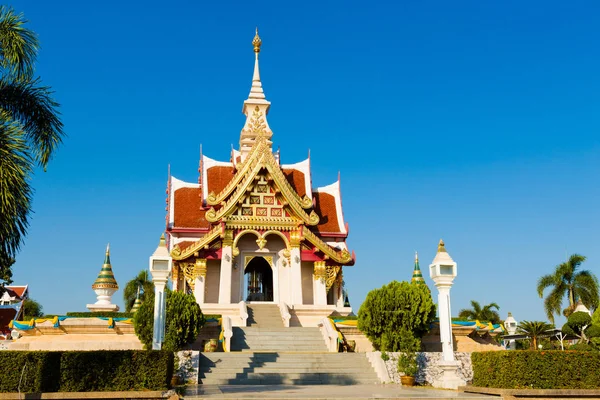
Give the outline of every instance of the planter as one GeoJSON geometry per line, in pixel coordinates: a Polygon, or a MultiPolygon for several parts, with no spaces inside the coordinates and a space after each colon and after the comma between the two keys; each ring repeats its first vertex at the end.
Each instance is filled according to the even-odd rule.
{"type": "Polygon", "coordinates": [[[171,388],[173,388],[179,385],[179,376],[177,375],[173,375],[171,379],[171,388]]]}
{"type": "Polygon", "coordinates": [[[210,340],[206,340],[204,346],[204,352],[216,352],[216,351],[218,347],[218,340],[216,339],[208,339],[210,340]]]}
{"type": "Polygon", "coordinates": [[[415,384],[415,379],[413,376],[409,376],[405,375],[400,377],[401,382],[402,386],[414,386],[415,384]]]}

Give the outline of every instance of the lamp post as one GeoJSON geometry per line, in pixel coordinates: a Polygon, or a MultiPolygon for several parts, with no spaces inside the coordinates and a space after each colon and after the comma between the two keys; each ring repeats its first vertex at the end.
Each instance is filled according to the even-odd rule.
{"type": "Polygon", "coordinates": [[[438,290],[438,305],[440,336],[443,356],[440,365],[443,371],[441,377],[433,383],[434,387],[450,389],[455,389],[466,384],[466,382],[460,378],[457,373],[458,364],[454,357],[451,320],[450,291],[454,280],[457,275],[457,265],[446,251],[443,240],[440,240],[438,247],[437,253],[430,267],[430,276],[438,290]]]}
{"type": "MultiPolygon", "coordinates": [[[[517,326],[518,325],[511,312],[509,312],[507,317],[504,323],[504,326],[509,336],[510,335],[514,335],[516,334],[517,326]]],[[[508,339],[507,349],[512,350],[516,350],[516,341],[513,339],[509,340],[508,339]]]]}
{"type": "Polygon", "coordinates": [[[159,245],[149,259],[149,266],[155,290],[154,321],[152,347],[153,350],[160,350],[164,339],[166,298],[165,297],[165,287],[172,269],[172,259],[167,248],[164,233],[160,239],[159,245]]]}

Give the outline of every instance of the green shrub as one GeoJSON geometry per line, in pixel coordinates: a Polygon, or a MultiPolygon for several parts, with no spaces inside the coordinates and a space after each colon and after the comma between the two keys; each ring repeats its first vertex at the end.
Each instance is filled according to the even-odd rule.
{"type": "Polygon", "coordinates": [[[174,353],[166,351],[135,351],[58,351],[54,352],[40,351],[0,351],[0,363],[3,367],[0,377],[0,392],[39,392],[108,391],[145,390],[162,390],[167,388],[173,373],[174,353]],[[19,382],[23,373],[20,389],[19,382]]]}
{"type": "Polygon", "coordinates": [[[82,318],[92,318],[96,317],[111,318],[133,318],[134,314],[129,312],[67,312],[67,316],[71,317],[82,318]]]}
{"type": "Polygon", "coordinates": [[[429,329],[435,317],[435,307],[429,290],[426,285],[414,285],[407,282],[393,281],[387,285],[369,292],[358,313],[358,327],[369,339],[376,350],[387,351],[398,351],[401,345],[401,330],[409,331],[417,339],[421,338],[429,329]]]}
{"type": "MultiPolygon", "coordinates": [[[[198,337],[200,329],[205,324],[205,319],[203,314],[193,295],[180,292],[167,291],[166,294],[166,313],[164,341],[161,347],[165,350],[178,351],[188,344],[194,342],[198,337]]],[[[146,349],[150,349],[152,346],[154,315],[154,293],[148,293],[144,302],[136,313],[134,319],[134,324],[135,332],[139,339],[144,344],[146,349]]]]}
{"type": "Polygon", "coordinates": [[[529,388],[534,389],[591,389],[600,388],[600,356],[600,352],[560,351],[498,351],[496,352],[476,352],[471,355],[473,370],[473,386],[513,389],[529,388]]]}

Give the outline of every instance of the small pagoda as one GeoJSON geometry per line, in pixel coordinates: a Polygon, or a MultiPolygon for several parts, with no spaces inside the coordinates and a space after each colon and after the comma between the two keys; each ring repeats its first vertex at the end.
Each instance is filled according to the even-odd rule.
{"type": "Polygon", "coordinates": [[[87,307],[91,312],[97,312],[118,311],[119,307],[112,303],[112,295],[117,291],[119,287],[113,273],[110,258],[110,245],[107,245],[104,262],[100,272],[92,287],[97,296],[97,302],[93,304],[88,304],[87,307]]]}
{"type": "Polygon", "coordinates": [[[265,302],[287,307],[303,326],[315,324],[318,319],[335,312],[339,315],[348,315],[352,310],[344,305],[342,282],[343,268],[354,265],[355,257],[346,244],[349,229],[344,219],[339,178],[330,185],[316,188],[312,186],[310,153],[307,159],[291,164],[281,164],[281,152],[273,150],[273,133],[266,118],[271,104],[266,98],[262,85],[259,68],[259,55],[262,43],[257,31],[252,43],[254,51],[254,69],[251,90],[241,109],[247,119],[241,131],[238,150],[232,149],[229,161],[217,161],[201,154],[198,183],[185,182],[172,176],[168,180],[166,230],[173,263],[173,289],[193,293],[205,313],[229,315],[236,325],[241,302],[265,302]]]}

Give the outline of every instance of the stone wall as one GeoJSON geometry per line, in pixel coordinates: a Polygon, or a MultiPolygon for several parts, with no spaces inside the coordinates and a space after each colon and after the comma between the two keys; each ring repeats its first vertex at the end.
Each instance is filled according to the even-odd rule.
{"type": "Polygon", "coordinates": [[[178,367],[174,374],[180,377],[180,382],[187,384],[198,384],[199,364],[199,356],[200,352],[191,350],[178,351],[180,352],[175,353],[177,358],[177,365],[178,367]]]}
{"type": "MultiPolygon", "coordinates": [[[[416,382],[422,385],[430,385],[442,375],[442,369],[438,366],[442,359],[442,352],[423,352],[418,354],[417,359],[419,367],[419,371],[415,377],[416,382]]],[[[459,352],[455,352],[455,358],[458,363],[458,376],[469,383],[473,380],[473,374],[470,353],[459,352]]],[[[386,354],[390,357],[385,363],[390,380],[395,383],[400,383],[400,375],[397,369],[397,360],[400,353],[396,352],[390,352],[386,354]]]]}

